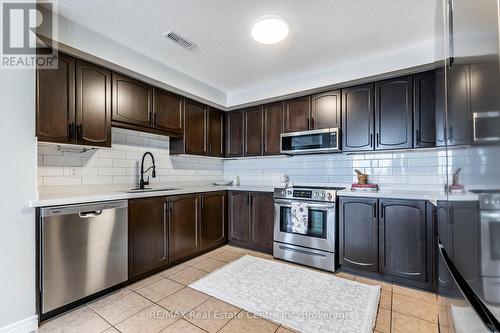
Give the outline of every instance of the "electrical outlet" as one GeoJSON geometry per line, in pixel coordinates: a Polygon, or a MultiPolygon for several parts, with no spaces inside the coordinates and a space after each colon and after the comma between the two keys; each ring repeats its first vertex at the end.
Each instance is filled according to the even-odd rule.
{"type": "Polygon", "coordinates": [[[75,167],[70,169],[70,177],[81,177],[81,168],[77,168],[75,167]]]}

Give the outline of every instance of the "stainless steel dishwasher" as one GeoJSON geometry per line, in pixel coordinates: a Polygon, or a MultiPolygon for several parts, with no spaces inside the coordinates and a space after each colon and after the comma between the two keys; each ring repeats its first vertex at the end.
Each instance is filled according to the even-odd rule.
{"type": "Polygon", "coordinates": [[[42,291],[41,308],[43,314],[100,291],[126,281],[128,277],[128,248],[127,243],[128,233],[127,210],[127,201],[115,201],[99,203],[45,208],[40,209],[41,227],[41,287],[42,291]]]}

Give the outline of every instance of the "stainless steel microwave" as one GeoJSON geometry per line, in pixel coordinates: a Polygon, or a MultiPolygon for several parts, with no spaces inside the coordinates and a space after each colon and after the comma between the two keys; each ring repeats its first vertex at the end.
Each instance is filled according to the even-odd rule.
{"type": "Polygon", "coordinates": [[[289,155],[321,153],[339,152],[341,151],[340,138],[340,128],[329,128],[327,129],[314,130],[297,132],[285,133],[281,134],[280,141],[281,153],[289,155]]]}
{"type": "Polygon", "coordinates": [[[496,143],[500,142],[500,111],[490,111],[488,112],[477,112],[473,113],[473,133],[474,143],[496,143]]]}

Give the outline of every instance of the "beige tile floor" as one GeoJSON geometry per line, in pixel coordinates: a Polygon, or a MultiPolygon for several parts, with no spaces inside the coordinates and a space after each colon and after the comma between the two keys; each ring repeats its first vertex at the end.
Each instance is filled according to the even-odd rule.
{"type": "MultiPolygon", "coordinates": [[[[272,322],[255,317],[243,310],[188,287],[190,283],[246,254],[273,260],[271,256],[230,246],[225,246],[145,279],[47,322],[40,326],[39,332],[111,333],[115,332],[130,333],[180,333],[184,332],[199,333],[209,332],[236,333],[240,332],[271,333],[289,333],[293,331],[272,322]]],[[[438,312],[446,313],[444,306],[440,305],[435,294],[416,290],[345,273],[337,273],[336,276],[353,280],[368,284],[380,284],[382,289],[375,331],[379,333],[402,332],[407,333],[438,332],[438,312]]],[[[447,327],[441,327],[442,331],[447,331],[447,327]]]]}

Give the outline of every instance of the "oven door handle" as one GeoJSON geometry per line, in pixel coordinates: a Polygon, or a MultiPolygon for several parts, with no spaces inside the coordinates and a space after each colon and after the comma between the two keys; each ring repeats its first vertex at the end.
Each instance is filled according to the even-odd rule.
{"type": "MultiPolygon", "coordinates": [[[[313,203],[308,203],[308,206],[312,208],[329,209],[335,208],[335,203],[327,203],[323,204],[313,203]]],[[[279,199],[275,199],[274,202],[279,205],[284,206],[282,205],[291,206],[291,203],[295,200],[287,200],[279,199]]]]}

